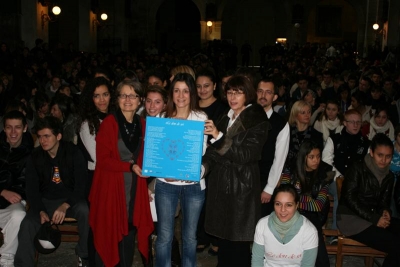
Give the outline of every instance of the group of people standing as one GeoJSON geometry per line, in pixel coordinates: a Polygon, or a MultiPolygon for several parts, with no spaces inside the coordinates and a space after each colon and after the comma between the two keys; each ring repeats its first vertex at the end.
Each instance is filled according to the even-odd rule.
{"type": "Polygon", "coordinates": [[[41,224],[48,221],[60,225],[68,215],[78,220],[80,240],[76,248],[79,266],[132,266],[136,236],[145,264],[160,267],[176,264],[185,267],[196,266],[196,253],[211,245],[208,253],[218,256],[218,267],[245,266],[330,266],[322,233],[329,211],[329,194],[335,198],[333,228],[338,227],[341,232],[370,246],[388,253],[384,266],[399,266],[400,260],[398,254],[400,227],[395,211],[400,209],[400,188],[389,168],[398,171],[398,156],[400,144],[400,127],[387,126],[389,111],[380,105],[374,108],[369,122],[365,121],[355,97],[350,109],[343,113],[339,99],[321,100],[321,106],[315,107],[316,92],[304,91],[300,76],[298,94],[302,99],[296,99],[292,105],[281,105],[288,119],[273,110],[279,99],[282,84],[272,76],[258,80],[245,68],[217,79],[212,70],[203,70],[196,73],[188,66],[182,65],[170,69],[170,80],[158,70],[148,72],[146,81],[141,81],[134,74],[123,79],[114,87],[108,76],[99,72],[87,83],[78,98],[78,114],[71,139],[65,140],[64,133],[71,129],[65,126],[66,116],[56,110],[65,106],[60,102],[54,102],[50,116],[39,116],[31,130],[22,111],[14,110],[5,114],[2,121],[5,130],[0,135],[3,190],[1,194],[6,204],[0,208],[0,226],[5,234],[5,243],[0,249],[0,266],[34,266],[34,237],[41,224]],[[205,122],[200,182],[191,182],[161,177],[145,177],[142,172],[146,120],[148,116],[205,122]],[[172,258],[175,218],[179,206],[182,214],[181,260],[178,264],[172,258]],[[149,252],[149,237],[154,231],[156,235],[154,263],[149,252]],[[154,195],[158,223],[153,224],[149,202],[154,195]],[[345,177],[340,200],[334,180],[341,175],[345,177]],[[25,210],[24,199],[29,203],[29,210],[25,210]]]}

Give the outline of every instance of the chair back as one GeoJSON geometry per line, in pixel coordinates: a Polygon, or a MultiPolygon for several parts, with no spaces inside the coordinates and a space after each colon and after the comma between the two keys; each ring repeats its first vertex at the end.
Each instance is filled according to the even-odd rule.
{"type": "Polygon", "coordinates": [[[336,182],[337,192],[338,200],[340,200],[341,194],[342,186],[344,179],[344,177],[342,176],[340,176],[336,178],[336,182]]]}

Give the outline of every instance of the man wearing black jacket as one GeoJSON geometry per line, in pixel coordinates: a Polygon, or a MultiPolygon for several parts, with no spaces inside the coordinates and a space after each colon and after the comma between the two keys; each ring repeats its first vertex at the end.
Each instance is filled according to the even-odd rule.
{"type": "Polygon", "coordinates": [[[24,203],[25,195],[25,167],[26,161],[33,148],[33,140],[31,135],[27,130],[27,123],[24,115],[19,111],[14,110],[7,113],[3,118],[4,131],[0,132],[0,226],[3,230],[4,236],[4,243],[0,248],[0,266],[13,266],[14,258],[18,245],[18,241],[17,237],[21,222],[25,216],[25,207],[24,203]]]}
{"type": "Polygon", "coordinates": [[[36,148],[28,159],[26,169],[27,173],[26,182],[26,190],[27,200],[30,206],[26,216],[22,222],[18,236],[19,245],[15,258],[14,265],[24,267],[34,266],[34,258],[35,250],[33,240],[41,224],[49,221],[54,224],[62,224],[66,216],[76,218],[78,222],[79,236],[79,241],[76,247],[76,253],[78,257],[79,266],[87,266],[87,261],[88,253],[87,242],[89,229],[88,218],[88,207],[84,193],[87,180],[87,163],[78,147],[68,142],[61,141],[62,135],[62,127],[60,121],[53,117],[46,117],[37,122],[36,129],[40,147],[36,148]]]}

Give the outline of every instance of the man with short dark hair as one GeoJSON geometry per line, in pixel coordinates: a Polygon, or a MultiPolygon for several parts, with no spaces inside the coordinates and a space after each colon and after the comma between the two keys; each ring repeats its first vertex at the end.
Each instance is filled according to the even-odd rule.
{"type": "Polygon", "coordinates": [[[328,88],[333,87],[333,76],[331,72],[332,71],[327,70],[323,72],[323,81],[321,83],[321,88],[324,90],[328,88]]]}
{"type": "Polygon", "coordinates": [[[268,216],[273,210],[273,206],[271,201],[271,197],[279,181],[288,152],[290,133],[289,126],[285,119],[277,113],[273,111],[272,106],[273,102],[278,98],[278,88],[275,88],[275,83],[269,79],[263,79],[258,83],[257,92],[257,103],[261,105],[266,113],[272,127],[268,134],[268,138],[264,146],[259,164],[261,184],[263,190],[261,193],[261,204],[262,202],[261,211],[261,216],[268,216]]]}
{"type": "Polygon", "coordinates": [[[79,148],[69,142],[62,141],[62,128],[61,123],[56,117],[46,117],[37,121],[36,128],[38,138],[40,146],[36,148],[28,159],[27,164],[26,190],[27,200],[30,206],[26,216],[22,222],[18,236],[19,245],[15,258],[15,266],[25,267],[34,266],[34,257],[35,253],[34,238],[40,227],[45,222],[50,222],[54,224],[62,224],[66,216],[75,218],[78,222],[79,236],[79,241],[76,247],[76,252],[80,266],[88,266],[87,260],[88,254],[87,242],[89,229],[88,218],[89,211],[84,192],[87,180],[87,164],[79,148]]]}
{"type": "Polygon", "coordinates": [[[293,92],[291,98],[292,96],[293,101],[301,100],[303,96],[307,91],[309,89],[308,86],[308,81],[306,76],[304,75],[299,75],[297,81],[297,87],[293,92]]]}
{"type": "Polygon", "coordinates": [[[25,216],[25,166],[27,159],[33,148],[33,140],[31,135],[27,130],[27,122],[24,115],[20,111],[14,110],[5,114],[3,121],[4,130],[0,134],[0,226],[4,235],[4,242],[0,249],[0,267],[9,267],[14,266],[14,258],[18,245],[18,241],[17,237],[21,222],[25,216]]]}

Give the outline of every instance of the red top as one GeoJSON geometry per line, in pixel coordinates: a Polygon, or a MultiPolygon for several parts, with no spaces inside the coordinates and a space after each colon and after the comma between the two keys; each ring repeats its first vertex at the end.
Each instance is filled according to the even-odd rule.
{"type": "MultiPolygon", "coordinates": [[[[123,172],[131,172],[130,163],[121,161],[118,148],[118,125],[113,115],[104,118],[96,137],[96,155],[97,161],[90,193],[89,198],[90,204],[89,223],[93,231],[95,247],[106,267],[113,267],[119,263],[119,256],[118,243],[122,240],[123,236],[128,234],[127,215],[123,172]]],[[[153,230],[153,223],[150,210],[146,179],[138,177],[133,218],[133,225],[137,228],[138,248],[147,260],[148,255],[149,237],[153,230]]],[[[142,166],[143,158],[143,142],[144,138],[142,138],[140,150],[137,161],[138,166],[142,166]]],[[[145,121],[141,118],[142,130],[142,137],[144,137],[145,127],[145,121]]]]}

